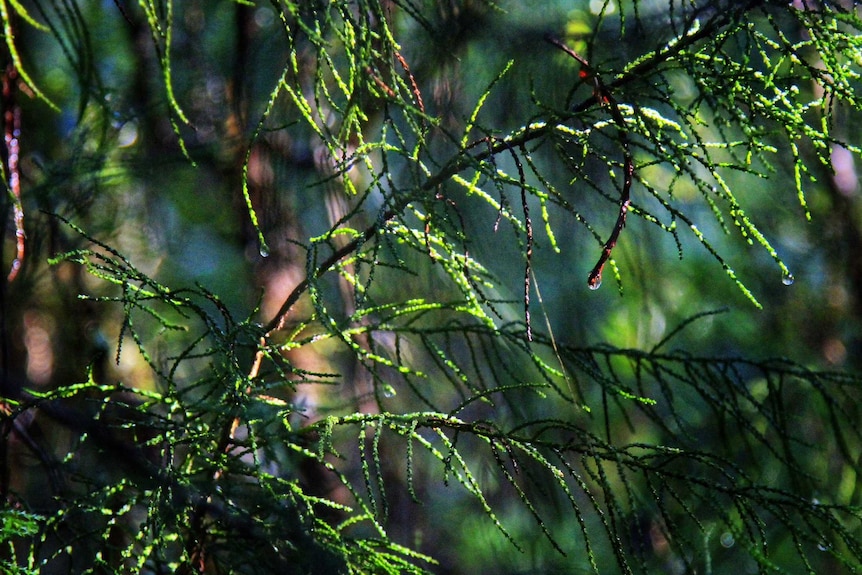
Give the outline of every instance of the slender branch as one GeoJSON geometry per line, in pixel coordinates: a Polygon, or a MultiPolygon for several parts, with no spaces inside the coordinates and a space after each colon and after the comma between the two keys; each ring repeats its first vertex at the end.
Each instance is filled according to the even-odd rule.
{"type": "Polygon", "coordinates": [[[588,284],[591,289],[596,289],[601,285],[603,267],[609,259],[625,224],[627,212],[630,204],[631,189],[634,171],[634,165],[629,143],[628,133],[625,124],[625,119],[619,109],[618,103],[596,72],[590,65],[588,61],[562,42],[552,37],[546,37],[548,41],[562,50],[582,65],[579,75],[582,80],[590,80],[594,87],[593,98],[609,109],[612,118],[617,125],[619,132],[618,137],[624,152],[624,180],[620,196],[620,205],[618,217],[612,232],[605,244],[601,256],[588,277],[588,284]]]}
{"type": "Polygon", "coordinates": [[[312,281],[320,277],[334,266],[342,259],[350,254],[363,244],[368,241],[378,233],[384,223],[392,219],[397,213],[393,210],[389,210],[383,214],[382,218],[370,226],[359,236],[335,251],[315,269],[311,277],[303,280],[290,293],[275,315],[265,327],[267,336],[275,331],[283,329],[289,312],[299,299],[308,289],[312,281]]]}
{"type": "Polygon", "coordinates": [[[511,156],[516,165],[519,175],[519,181],[521,189],[521,200],[524,217],[526,236],[524,283],[524,311],[527,340],[532,341],[532,331],[530,311],[530,306],[532,263],[533,245],[534,240],[533,235],[532,221],[530,216],[529,207],[527,200],[525,171],[521,162],[514,150],[510,149],[511,156]]]}
{"type": "Polygon", "coordinates": [[[612,251],[618,240],[621,232],[625,225],[627,212],[631,202],[631,193],[634,171],[634,163],[629,144],[628,132],[625,123],[625,119],[621,113],[617,102],[598,76],[594,76],[598,98],[609,108],[611,116],[618,127],[618,139],[623,149],[624,159],[624,178],[620,195],[618,216],[612,232],[604,245],[602,253],[598,261],[588,276],[588,286],[592,289],[597,289],[602,281],[602,269],[611,256],[612,251]]]}

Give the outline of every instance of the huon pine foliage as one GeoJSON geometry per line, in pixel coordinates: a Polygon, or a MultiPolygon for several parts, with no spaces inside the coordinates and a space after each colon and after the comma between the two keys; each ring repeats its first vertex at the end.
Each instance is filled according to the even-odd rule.
{"type": "Polygon", "coordinates": [[[534,6],[566,17],[546,21],[519,3],[470,0],[237,1],[153,0],[0,2],[4,31],[3,114],[6,229],[2,291],[2,571],[10,573],[784,573],[851,573],[862,569],[862,531],[856,475],[861,447],[858,375],[817,369],[810,362],[685,351],[684,336],[720,313],[701,309],[646,348],[593,344],[562,322],[562,314],[582,314],[582,325],[604,322],[590,302],[611,292],[610,311],[650,285],[614,291],[666,258],[707,255],[752,314],[770,300],[734,268],[754,266],[789,285],[794,279],[770,233],[776,221],[753,214],[765,194],[804,222],[816,208],[810,192],[827,181],[847,199],[859,146],[862,9],[855,1],[626,0],[534,6]],[[564,283],[569,309],[539,291],[555,282],[564,283]],[[575,264],[549,264],[570,253],[575,264]]]}

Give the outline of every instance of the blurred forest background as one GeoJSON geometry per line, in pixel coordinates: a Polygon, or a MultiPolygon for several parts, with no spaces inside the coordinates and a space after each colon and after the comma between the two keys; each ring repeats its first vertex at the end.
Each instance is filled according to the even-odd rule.
{"type": "MultiPolygon", "coordinates": [[[[862,223],[858,166],[860,108],[830,98],[831,144],[766,129],[755,136],[774,148],[769,166],[722,171],[726,184],[780,259],[739,231],[726,210],[632,135],[636,176],[631,197],[639,213],[665,213],[640,183],[646,179],[708,239],[706,248],[680,219],[677,237],[630,213],[598,290],[586,281],[618,216],[623,147],[611,139],[574,174],[545,150],[576,157],[575,142],[550,142],[527,153],[498,150],[493,168],[510,175],[502,184],[476,159],[476,188],[503,202],[500,211],[464,183],[421,189],[453,157],[481,153],[506,136],[593,96],[583,66],[545,38],[549,33],[580,53],[609,84],[629,65],[685,33],[697,13],[702,26],[736,10],[767,37],[803,43],[808,32],[771,3],[727,4],[616,0],[303,2],[45,0],[1,3],[9,66],[4,79],[5,177],[21,178],[10,188],[2,263],[10,271],[17,255],[16,193],[26,235],[21,266],[1,287],[4,430],[4,493],[11,508],[35,518],[36,547],[17,542],[3,564],[53,565],[54,572],[109,570],[105,551],[75,532],[91,511],[111,507],[127,519],[141,500],[121,494],[134,488],[159,499],[119,459],[124,440],[154,450],[168,429],[154,425],[131,390],[169,410],[181,381],[210,381],[199,365],[218,347],[172,332],[132,296],[124,278],[80,263],[121,254],[142,274],[212,306],[214,333],[240,333],[237,370],[249,372],[257,339],[283,315],[282,305],[314,271],[332,272],[295,302],[280,328],[305,343],[280,350],[293,371],[270,371],[265,401],[295,430],[335,413],[406,414],[434,408],[489,428],[518,429],[519,421],[575,422],[615,445],[678,446],[722,454],[769,489],[858,509],[856,391],[862,360],[862,223]],[[456,300],[475,288],[508,334],[497,353],[453,341],[387,331],[387,302],[456,300]],[[661,379],[727,377],[733,385],[687,400],[683,389],[672,411],[647,416],[608,397],[608,388],[659,400],[660,391],[640,385],[639,352],[679,361],[665,376],[646,358],[644,372],[661,379]],[[121,443],[83,448],[99,430],[64,407],[42,417],[34,405],[82,396],[95,421],[114,421],[121,443]],[[336,266],[320,267],[330,254],[352,255],[376,224],[413,226],[415,245],[400,235],[336,266]],[[503,378],[539,385],[553,372],[563,392],[529,392],[483,405],[503,378]],[[467,255],[486,268],[463,287],[438,262],[467,255]],[[532,190],[554,188],[564,200],[541,201],[530,192],[531,232],[515,184],[524,169],[532,190]],[[331,338],[317,337],[345,317],[381,328],[331,338]],[[764,425],[759,408],[722,408],[732,387],[755,406],[778,397],[764,425]],[[525,351],[524,282],[530,290],[530,329],[543,352],[525,351]],[[768,431],[773,426],[805,435],[803,456],[768,431]],[[419,381],[391,377],[402,363],[418,370],[451,374],[419,381]],[[106,496],[76,519],[72,512],[89,488],[106,496]],[[582,369],[568,385],[555,364],[570,359],[582,369]],[[419,212],[402,214],[409,203],[448,222],[431,229],[419,212]],[[438,236],[452,241],[436,258],[428,257],[438,236]],[[93,245],[94,252],[51,259],[93,245]],[[394,271],[368,263],[379,255],[394,271]],[[833,396],[824,380],[842,387],[833,396]],[[737,441],[742,455],[725,450],[737,441]]],[[[346,476],[369,500],[391,540],[438,560],[418,563],[437,573],[580,573],[585,572],[754,573],[810,555],[809,544],[830,549],[794,568],[838,573],[857,565],[858,518],[841,523],[845,548],[790,535],[763,552],[756,542],[772,538],[768,521],[728,520],[696,523],[709,497],[686,499],[683,488],[664,496],[619,477],[592,480],[620,493],[620,504],[583,500],[574,514],[566,495],[527,464],[519,467],[504,438],[485,453],[482,441],[460,443],[482,488],[484,501],[458,486],[443,441],[441,466],[405,465],[404,441],[381,446],[356,430],[333,440],[346,476]],[[529,492],[535,508],[521,504],[516,486],[534,476],[529,492]],[[597,533],[592,549],[584,550],[583,528],[597,533]],[[618,559],[614,545],[640,559],[618,559]]],[[[157,552],[154,531],[131,544],[116,543],[130,571],[242,571],[203,557],[201,542],[157,552]]],[[[352,497],[318,457],[291,469],[274,447],[250,478],[300,476],[306,492],[349,506],[352,497]]],[[[710,104],[682,66],[644,80],[685,108],[710,104]]],[[[198,425],[171,455],[212,440],[214,461],[227,446],[208,436],[207,417],[173,412],[163,420],[198,425]]],[[[738,118],[698,116],[701,141],[745,140],[738,118]]],[[[454,303],[447,316],[427,309],[402,327],[460,327],[454,303]]],[[[803,102],[818,99],[823,88],[809,76],[780,88],[803,102]]],[[[604,102],[586,122],[615,133],[613,103],[604,102]]],[[[711,36],[723,57],[759,52],[730,33],[726,46],[711,36]]],[[[834,5],[854,37],[860,8],[843,2],[834,5]]],[[[192,487],[236,469],[193,471],[182,467],[192,487]]],[[[636,83],[611,92],[619,105],[640,105],[636,83]]],[[[114,541],[109,527],[92,527],[98,539],[114,541]]],[[[176,524],[196,525],[193,510],[176,524]]],[[[270,417],[250,410],[249,423],[270,417]]],[[[220,403],[201,383],[200,395],[220,403]]],[[[670,107],[644,102],[671,116],[670,107]]],[[[722,63],[714,75],[734,73],[722,63]]]]}

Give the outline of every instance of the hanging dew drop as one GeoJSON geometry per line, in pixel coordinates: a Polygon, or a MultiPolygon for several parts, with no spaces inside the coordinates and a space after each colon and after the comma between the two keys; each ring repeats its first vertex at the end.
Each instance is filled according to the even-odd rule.
{"type": "Polygon", "coordinates": [[[732,533],[728,532],[724,532],[720,537],[720,543],[724,548],[728,548],[733,547],[735,543],[735,539],[732,533]]]}
{"type": "Polygon", "coordinates": [[[393,386],[386,384],[383,388],[382,392],[384,397],[389,398],[395,397],[397,393],[393,386]]]}
{"type": "Polygon", "coordinates": [[[589,289],[594,291],[600,288],[602,283],[602,277],[600,273],[595,275],[591,275],[588,279],[588,285],[589,289]]]}
{"type": "Polygon", "coordinates": [[[795,278],[792,273],[787,273],[783,276],[782,281],[782,282],[785,286],[789,286],[791,285],[795,282],[795,278]]]}
{"type": "Polygon", "coordinates": [[[267,258],[270,254],[270,252],[267,245],[265,244],[261,244],[259,251],[261,257],[263,258],[267,258]]]}

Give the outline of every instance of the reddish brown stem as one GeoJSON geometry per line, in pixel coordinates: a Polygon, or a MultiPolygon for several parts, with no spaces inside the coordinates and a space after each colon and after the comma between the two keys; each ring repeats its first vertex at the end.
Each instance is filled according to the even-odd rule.
{"type": "Polygon", "coordinates": [[[5,171],[13,205],[13,219],[15,228],[16,244],[16,253],[9,272],[7,280],[11,283],[17,277],[23,262],[26,238],[24,230],[24,214],[21,202],[19,162],[20,148],[21,112],[16,100],[18,73],[13,64],[9,62],[3,76],[2,91],[5,155],[5,171]]]}
{"type": "Polygon", "coordinates": [[[601,283],[603,267],[609,259],[621,232],[625,225],[626,217],[630,204],[630,192],[634,171],[633,162],[626,143],[626,155],[624,168],[625,174],[623,188],[621,193],[619,213],[614,227],[611,234],[605,244],[601,255],[597,263],[588,276],[588,286],[593,289],[597,289],[601,283]]]}
{"type": "Polygon", "coordinates": [[[592,289],[597,289],[602,281],[602,273],[604,266],[610,258],[613,250],[625,225],[627,213],[631,203],[631,190],[634,173],[634,164],[631,152],[629,147],[628,134],[625,124],[625,120],[613,95],[586,60],[562,42],[552,37],[547,37],[548,41],[562,50],[581,64],[582,68],[579,75],[582,80],[592,80],[594,88],[593,101],[607,107],[619,131],[619,140],[622,146],[624,155],[624,179],[620,195],[618,216],[612,232],[603,247],[602,253],[588,277],[588,286],[592,289]]]}

